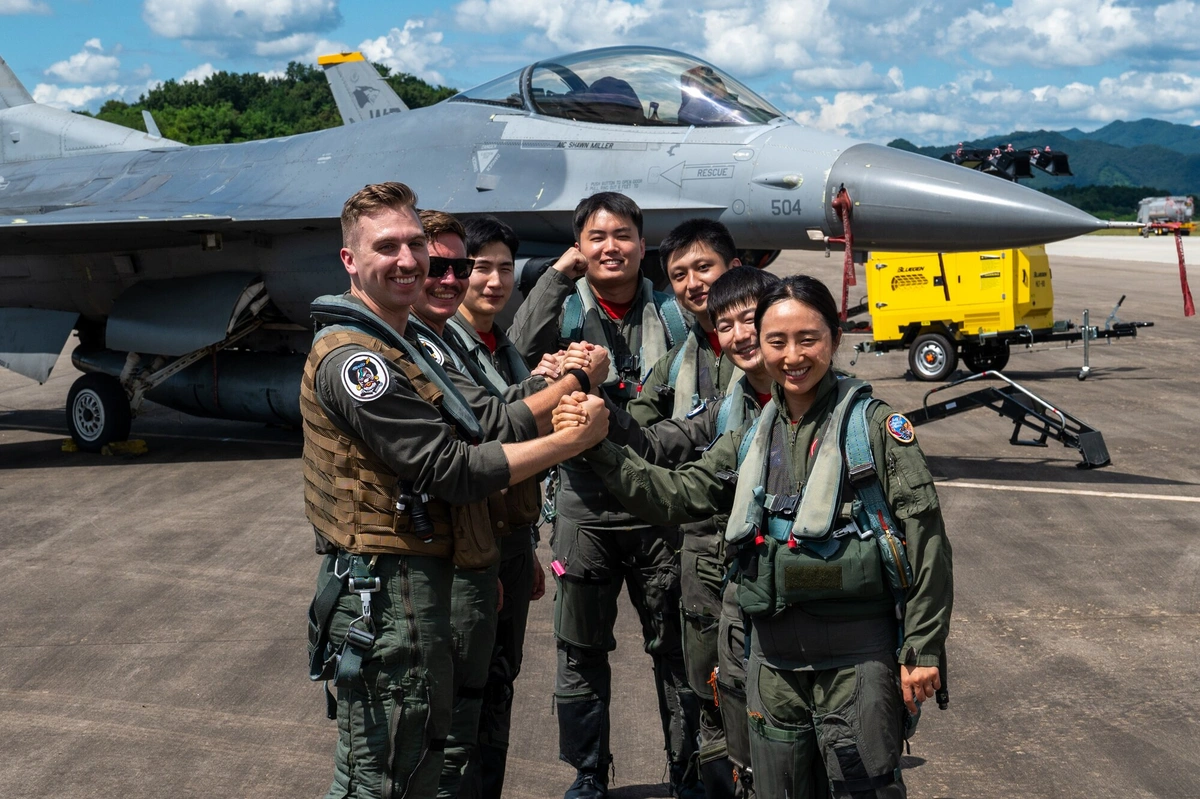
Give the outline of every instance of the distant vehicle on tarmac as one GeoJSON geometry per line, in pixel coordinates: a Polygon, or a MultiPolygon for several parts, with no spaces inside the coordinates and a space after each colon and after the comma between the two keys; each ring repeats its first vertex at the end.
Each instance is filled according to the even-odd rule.
{"type": "Polygon", "coordinates": [[[855,313],[870,312],[872,339],[855,345],[856,353],[907,350],[909,367],[916,380],[941,381],[953,375],[960,359],[971,372],[1002,370],[1008,362],[1010,346],[1060,341],[1137,336],[1138,328],[1150,325],[1144,322],[1119,322],[1114,313],[1102,328],[1090,326],[1085,330],[1068,321],[1054,319],[1051,269],[1043,245],[1018,249],[949,253],[871,252],[865,264],[867,303],[854,309],[855,313]]]}
{"type": "Polygon", "coordinates": [[[1177,229],[1181,235],[1187,236],[1195,229],[1194,214],[1194,198],[1190,196],[1169,196],[1165,197],[1150,197],[1140,200],[1138,208],[1137,222],[1142,226],[1141,235],[1146,238],[1152,233],[1156,235],[1172,235],[1177,229]]]}

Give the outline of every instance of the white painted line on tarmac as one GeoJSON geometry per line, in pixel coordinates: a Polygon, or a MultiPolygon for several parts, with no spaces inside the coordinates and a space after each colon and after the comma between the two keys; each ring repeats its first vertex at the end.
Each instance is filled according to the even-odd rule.
{"type": "Polygon", "coordinates": [[[1007,486],[958,481],[935,482],[936,488],[949,487],[957,487],[1030,493],[1041,493],[1128,499],[1138,499],[1200,503],[1200,497],[1136,493],[1101,491],[1078,489],[1049,488],[1022,486],[1007,486]]]}

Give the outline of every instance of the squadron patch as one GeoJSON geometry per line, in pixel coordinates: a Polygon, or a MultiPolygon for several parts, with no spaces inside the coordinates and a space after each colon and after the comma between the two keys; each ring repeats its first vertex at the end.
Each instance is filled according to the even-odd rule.
{"type": "Polygon", "coordinates": [[[351,356],[345,363],[342,370],[342,380],[347,391],[356,399],[364,402],[373,400],[385,393],[389,385],[390,377],[386,365],[375,353],[364,351],[351,356]]]}
{"type": "Polygon", "coordinates": [[[424,348],[428,355],[434,359],[438,365],[445,366],[445,356],[441,349],[437,346],[425,336],[418,335],[418,341],[424,348]]]}
{"type": "Polygon", "coordinates": [[[915,431],[912,424],[904,415],[897,413],[893,413],[888,418],[886,422],[887,431],[894,439],[903,444],[909,444],[915,441],[915,431]]]}

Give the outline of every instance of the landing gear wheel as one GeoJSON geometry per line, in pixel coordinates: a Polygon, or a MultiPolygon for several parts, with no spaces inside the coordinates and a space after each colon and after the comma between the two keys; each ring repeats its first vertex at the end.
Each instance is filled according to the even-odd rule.
{"type": "Polygon", "coordinates": [[[998,346],[970,347],[965,348],[962,357],[963,363],[974,373],[1002,370],[1007,364],[1009,359],[1009,348],[1006,343],[998,346]]]}
{"type": "Polygon", "coordinates": [[[909,366],[916,379],[928,382],[943,381],[956,369],[958,357],[955,346],[948,337],[940,333],[925,333],[916,338],[909,350],[909,366]]]}
{"type": "Polygon", "coordinates": [[[67,426],[72,438],[80,450],[97,453],[110,442],[128,440],[132,418],[128,397],[117,379],[107,374],[91,373],[78,378],[69,391],[66,408],[67,426]]]}

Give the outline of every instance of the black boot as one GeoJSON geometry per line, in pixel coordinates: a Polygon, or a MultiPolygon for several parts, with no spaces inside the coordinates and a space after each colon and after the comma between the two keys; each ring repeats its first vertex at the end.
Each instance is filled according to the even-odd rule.
{"type": "Polygon", "coordinates": [[[608,765],[598,769],[581,769],[577,771],[577,775],[575,780],[565,793],[564,799],[604,799],[607,795],[608,773],[608,765]]]}
{"type": "Polygon", "coordinates": [[[569,701],[560,696],[556,703],[560,735],[560,759],[577,768],[577,777],[565,794],[564,799],[602,799],[607,795],[608,773],[612,760],[609,750],[608,710],[604,701],[597,696],[580,699],[571,697],[569,701]]]}
{"type": "Polygon", "coordinates": [[[735,798],[736,786],[733,778],[734,768],[728,757],[722,757],[717,759],[701,764],[700,771],[705,793],[706,799],[731,799],[735,798]]]}
{"type": "Polygon", "coordinates": [[[669,764],[670,778],[670,790],[671,796],[677,799],[705,799],[706,795],[704,784],[701,780],[700,769],[697,758],[692,758],[687,761],[669,764]]]}

